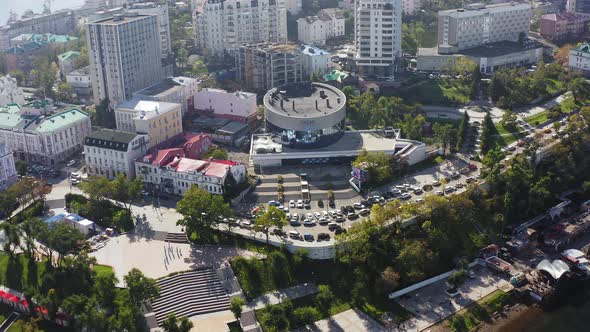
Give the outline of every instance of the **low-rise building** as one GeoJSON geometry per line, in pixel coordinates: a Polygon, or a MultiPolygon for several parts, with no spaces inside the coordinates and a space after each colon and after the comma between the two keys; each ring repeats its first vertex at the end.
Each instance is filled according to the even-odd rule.
{"type": "Polygon", "coordinates": [[[315,74],[320,76],[330,71],[332,62],[330,53],[326,51],[313,46],[301,45],[300,50],[301,48],[300,60],[302,65],[302,69],[303,75],[304,80],[309,80],[315,74]]]}
{"type": "Polygon", "coordinates": [[[310,16],[297,19],[298,35],[298,40],[306,44],[321,45],[325,44],[327,39],[345,35],[345,19],[342,8],[327,8],[320,10],[317,16],[310,16]]]}
{"type": "Polygon", "coordinates": [[[62,75],[65,75],[73,71],[75,67],[75,63],[78,58],[79,58],[80,54],[80,52],[74,51],[69,51],[58,55],[58,65],[60,69],[62,75]]]}
{"type": "Polygon", "coordinates": [[[20,70],[27,73],[32,69],[32,63],[35,58],[39,56],[48,56],[53,55],[55,48],[77,40],[79,38],[66,35],[42,34],[23,34],[11,39],[10,44],[15,45],[5,51],[6,63],[6,71],[20,70]]]}
{"type": "Polygon", "coordinates": [[[257,111],[256,94],[241,91],[233,92],[229,92],[219,89],[205,88],[194,94],[194,109],[199,113],[217,118],[221,118],[246,123],[255,120],[257,111]]]}
{"type": "Polygon", "coordinates": [[[424,71],[439,71],[452,66],[455,61],[458,57],[466,57],[476,63],[480,69],[481,73],[491,74],[499,69],[530,65],[542,61],[544,48],[542,44],[533,40],[527,39],[523,43],[506,41],[491,43],[464,50],[451,54],[443,54],[439,53],[437,48],[419,48],[417,56],[417,70],[424,71]]]}
{"type": "Polygon", "coordinates": [[[403,13],[407,15],[411,15],[421,8],[422,2],[421,0],[402,0],[402,9],[403,13]]]}
{"type": "Polygon", "coordinates": [[[179,77],[170,77],[149,87],[136,92],[133,94],[133,98],[136,99],[175,103],[181,104],[182,114],[184,114],[193,107],[193,96],[199,89],[199,80],[194,78],[178,76],[179,77]]]}
{"type": "Polygon", "coordinates": [[[181,108],[181,104],[162,102],[138,100],[130,100],[117,106],[115,113],[116,127],[119,130],[148,135],[150,139],[148,149],[182,133],[183,132],[181,108]]]}
{"type": "Polygon", "coordinates": [[[135,170],[134,161],[145,154],[148,151],[149,139],[148,135],[108,129],[103,129],[87,136],[84,142],[84,151],[87,173],[90,175],[102,176],[111,179],[115,178],[119,173],[131,178],[135,178],[135,170]]]}
{"type": "Polygon", "coordinates": [[[0,191],[4,190],[17,181],[17,175],[14,158],[12,150],[8,148],[5,144],[0,144],[0,191]]]}
{"type": "Polygon", "coordinates": [[[82,149],[84,139],[91,131],[90,117],[85,113],[77,109],[72,109],[52,114],[47,113],[53,111],[53,107],[20,107],[16,105],[0,108],[0,143],[6,144],[15,154],[16,158],[26,161],[49,165],[53,165],[64,161],[82,149]]]}
{"type": "Polygon", "coordinates": [[[247,178],[247,170],[244,165],[234,161],[228,160],[202,160],[194,159],[184,156],[183,148],[162,150],[145,156],[136,162],[136,173],[143,178],[146,189],[180,195],[194,185],[213,194],[217,194],[221,195],[225,193],[227,186],[234,186],[243,183],[247,178]]]}
{"type": "Polygon", "coordinates": [[[550,40],[563,40],[573,38],[584,33],[585,25],[588,20],[588,18],[572,13],[562,12],[560,13],[553,13],[544,15],[541,17],[540,28],[540,32],[543,37],[550,40]]]}
{"type": "Polygon", "coordinates": [[[87,96],[91,94],[92,90],[92,85],[90,75],[90,71],[89,66],[88,66],[69,72],[66,76],[66,82],[71,85],[78,96],[87,96]]]}
{"type": "Polygon", "coordinates": [[[0,106],[11,104],[24,104],[25,102],[24,95],[22,89],[18,87],[17,80],[9,75],[0,77],[0,106]]]}
{"type": "Polygon", "coordinates": [[[590,75],[590,44],[587,42],[580,44],[573,48],[569,49],[569,57],[568,66],[572,69],[580,72],[586,75],[590,75]]]}

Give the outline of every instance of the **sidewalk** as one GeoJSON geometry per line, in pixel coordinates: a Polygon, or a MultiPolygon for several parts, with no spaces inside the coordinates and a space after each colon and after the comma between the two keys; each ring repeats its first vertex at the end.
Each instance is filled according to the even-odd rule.
{"type": "Polygon", "coordinates": [[[263,295],[256,298],[246,305],[246,308],[256,310],[262,309],[268,305],[273,305],[278,304],[282,301],[288,299],[292,300],[301,297],[308,295],[317,293],[319,291],[316,285],[312,283],[306,283],[302,284],[280,290],[271,292],[263,295]]]}

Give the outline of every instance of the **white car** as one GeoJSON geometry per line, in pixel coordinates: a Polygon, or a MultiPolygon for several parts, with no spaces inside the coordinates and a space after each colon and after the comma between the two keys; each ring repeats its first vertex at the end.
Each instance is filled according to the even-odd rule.
{"type": "Polygon", "coordinates": [[[330,217],[329,216],[328,212],[324,211],[322,213],[322,217],[326,218],[330,217]]]}
{"type": "Polygon", "coordinates": [[[306,226],[315,226],[316,222],[315,221],[311,219],[308,219],[306,220],[302,223],[306,226]]]}
{"type": "Polygon", "coordinates": [[[76,161],[74,160],[70,160],[67,164],[68,167],[71,167],[75,165],[76,163],[76,161]]]}
{"type": "Polygon", "coordinates": [[[311,213],[307,213],[307,219],[310,220],[314,220],[314,215],[311,213]]]}
{"type": "Polygon", "coordinates": [[[318,212],[314,212],[314,214],[315,218],[319,220],[321,218],[321,214],[318,212]]]}
{"type": "Polygon", "coordinates": [[[423,198],[419,198],[414,202],[419,203],[423,203],[424,201],[424,199],[423,198]]]}
{"type": "Polygon", "coordinates": [[[297,208],[302,208],[304,207],[303,200],[299,199],[296,204],[297,208]]]}
{"type": "Polygon", "coordinates": [[[290,200],[289,203],[289,207],[291,208],[295,208],[295,202],[294,200],[290,200]]]}
{"type": "Polygon", "coordinates": [[[353,203],[354,209],[360,210],[364,208],[364,205],[360,203],[356,202],[358,203],[354,203],[354,205],[353,203]]]}

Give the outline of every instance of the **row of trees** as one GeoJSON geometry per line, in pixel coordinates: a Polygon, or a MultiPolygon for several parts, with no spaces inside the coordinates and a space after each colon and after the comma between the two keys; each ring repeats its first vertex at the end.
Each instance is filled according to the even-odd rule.
{"type": "Polygon", "coordinates": [[[403,174],[407,171],[409,166],[406,160],[398,157],[387,155],[382,152],[368,152],[363,149],[359,154],[359,156],[353,161],[352,166],[358,168],[367,172],[369,185],[377,185],[385,183],[403,174]]]}
{"type": "Polygon", "coordinates": [[[458,128],[457,130],[456,149],[457,150],[461,150],[462,147],[466,137],[469,131],[469,122],[470,118],[468,113],[469,112],[465,111],[462,118],[458,128]]]}
{"type": "Polygon", "coordinates": [[[489,112],[487,112],[482,122],[481,127],[481,134],[480,139],[481,141],[480,146],[481,154],[485,155],[488,151],[494,147],[494,141],[495,143],[494,137],[495,127],[489,112]]]}
{"type": "Polygon", "coordinates": [[[6,190],[0,193],[0,217],[9,219],[12,213],[20,206],[26,205],[32,201],[38,201],[42,204],[45,198],[45,195],[51,190],[46,181],[42,179],[37,179],[33,177],[22,177],[19,181],[12,185],[6,190]]]}

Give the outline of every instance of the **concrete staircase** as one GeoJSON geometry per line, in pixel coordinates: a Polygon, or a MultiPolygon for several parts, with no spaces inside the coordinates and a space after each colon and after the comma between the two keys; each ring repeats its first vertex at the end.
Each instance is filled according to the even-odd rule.
{"type": "Polygon", "coordinates": [[[223,285],[216,271],[211,268],[202,269],[176,275],[159,281],[158,284],[160,288],[160,297],[152,303],[152,307],[159,325],[171,313],[175,313],[177,317],[187,316],[188,317],[220,311],[229,309],[229,298],[223,285]]]}

